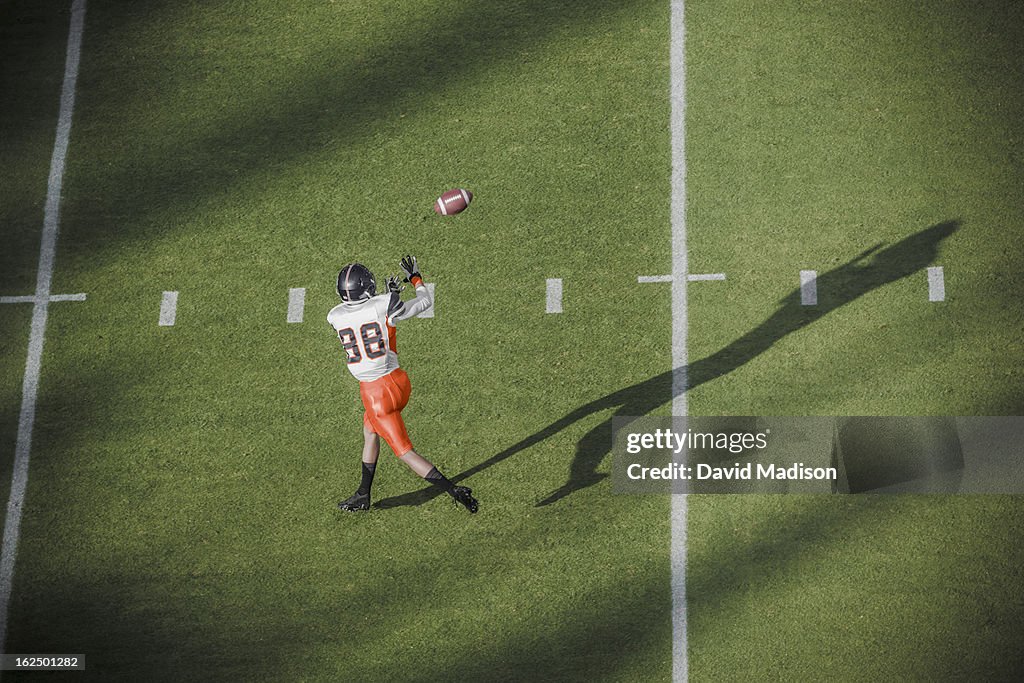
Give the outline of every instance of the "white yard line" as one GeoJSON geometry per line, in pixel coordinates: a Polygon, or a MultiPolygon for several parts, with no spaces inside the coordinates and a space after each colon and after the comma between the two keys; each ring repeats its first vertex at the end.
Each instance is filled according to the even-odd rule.
{"type": "Polygon", "coordinates": [[[557,314],[563,312],[562,303],[563,287],[561,278],[548,278],[546,281],[546,313],[552,313],[557,314]]]}
{"type": "Polygon", "coordinates": [[[50,296],[50,302],[80,301],[84,301],[88,298],[85,293],[77,293],[75,294],[67,294],[63,295],[59,294],[50,296]]]}
{"type": "MultiPolygon", "coordinates": [[[[727,276],[723,273],[708,273],[706,274],[689,274],[684,277],[688,282],[704,281],[725,281],[727,276]]],[[[659,276],[638,276],[637,281],[642,284],[647,283],[659,283],[674,282],[675,278],[673,275],[661,275],[659,276]]]]}
{"type": "Polygon", "coordinates": [[[930,302],[940,302],[945,300],[944,271],[942,266],[937,267],[929,267],[927,270],[929,290],[929,296],[928,298],[930,302]]]}
{"type": "Polygon", "coordinates": [[[178,291],[164,291],[162,296],[158,326],[174,326],[176,321],[176,312],[178,297],[178,291]]]}
{"type": "Polygon", "coordinates": [[[24,499],[27,486],[30,450],[36,410],[42,356],[58,234],[60,200],[66,159],[69,143],[85,15],[85,0],[73,0],[58,120],[47,189],[37,279],[18,427],[10,495],[7,508],[0,559],[0,654],[5,651],[8,614],[24,499]]]}
{"type": "Polygon", "coordinates": [[[818,300],[817,291],[817,273],[813,270],[800,270],[800,287],[801,305],[816,305],[818,300]]]}
{"type": "Polygon", "coordinates": [[[305,288],[290,288],[287,313],[287,323],[302,323],[304,316],[305,296],[306,292],[305,288]]]}
{"type": "MultiPolygon", "coordinates": [[[[687,348],[688,326],[687,292],[688,272],[686,229],[686,170],[685,137],[686,85],[685,72],[685,0],[672,0],[670,23],[670,123],[672,148],[671,204],[670,209],[672,232],[672,287],[671,304],[673,328],[672,341],[672,415],[684,418],[688,413],[687,397],[687,348]]],[[[686,584],[687,546],[687,497],[683,494],[672,494],[671,499],[671,535],[670,562],[671,566],[673,683],[684,683],[688,678],[688,614],[686,584]]]]}
{"type": "MultiPolygon", "coordinates": [[[[75,294],[53,294],[48,297],[49,302],[85,301],[88,296],[84,293],[77,293],[75,294]]],[[[30,296],[0,296],[0,304],[27,303],[35,303],[38,298],[34,295],[30,296]]]]}

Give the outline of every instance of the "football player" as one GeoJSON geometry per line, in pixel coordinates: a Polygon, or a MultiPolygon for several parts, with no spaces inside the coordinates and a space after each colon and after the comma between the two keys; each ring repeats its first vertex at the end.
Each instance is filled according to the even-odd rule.
{"type": "Polygon", "coordinates": [[[328,321],[337,333],[346,355],[347,368],[360,383],[360,394],[365,410],[363,421],[362,479],[356,493],[337,505],[344,511],[369,510],[371,488],[380,449],[380,437],[384,438],[396,456],[419,476],[445,492],[472,513],[478,512],[478,504],[468,487],[454,485],[430,462],[414,450],[401,414],[410,397],[411,387],[407,373],[399,367],[396,338],[396,324],[426,311],[432,304],[430,293],[424,284],[415,257],[405,256],[400,262],[405,282],[411,282],[417,298],[404,303],[399,296],[402,287],[397,276],[387,279],[387,291],[377,296],[375,279],[367,266],[357,263],[345,265],[338,274],[337,290],[342,302],[329,312],[328,321]]]}

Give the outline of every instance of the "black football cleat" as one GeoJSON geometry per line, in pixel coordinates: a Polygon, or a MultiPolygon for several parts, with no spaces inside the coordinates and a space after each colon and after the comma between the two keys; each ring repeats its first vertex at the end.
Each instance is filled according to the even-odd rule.
{"type": "Polygon", "coordinates": [[[452,490],[451,495],[457,504],[461,504],[471,513],[476,513],[479,507],[476,499],[472,496],[472,492],[470,488],[462,486],[455,486],[452,490]]]}
{"type": "Polygon", "coordinates": [[[345,500],[338,503],[338,509],[349,512],[366,511],[370,509],[370,499],[369,494],[357,493],[345,500]]]}

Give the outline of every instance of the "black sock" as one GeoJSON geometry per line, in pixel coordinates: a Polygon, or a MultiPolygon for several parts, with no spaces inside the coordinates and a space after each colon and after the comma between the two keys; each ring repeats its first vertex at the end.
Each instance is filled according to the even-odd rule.
{"type": "Polygon", "coordinates": [[[432,467],[432,469],[425,475],[424,479],[430,483],[440,488],[447,493],[451,494],[456,484],[454,484],[441,473],[440,473],[436,467],[432,467]]]}
{"type": "Polygon", "coordinates": [[[358,494],[365,494],[369,495],[371,488],[375,472],[376,463],[369,464],[364,462],[362,464],[362,476],[360,485],[357,491],[358,494]]]}

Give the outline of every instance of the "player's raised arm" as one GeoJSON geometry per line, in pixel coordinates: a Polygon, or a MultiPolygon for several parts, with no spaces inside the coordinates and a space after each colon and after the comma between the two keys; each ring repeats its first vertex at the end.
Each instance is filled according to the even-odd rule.
{"type": "Polygon", "coordinates": [[[405,276],[404,280],[409,282],[414,286],[416,293],[416,298],[407,302],[403,302],[396,312],[388,314],[393,322],[395,322],[416,316],[430,308],[432,301],[429,291],[425,285],[422,276],[419,271],[416,257],[407,255],[401,259],[400,266],[405,276]]]}
{"type": "Polygon", "coordinates": [[[417,258],[415,256],[407,255],[400,260],[399,265],[405,275],[404,281],[409,282],[415,287],[419,287],[422,283],[422,277],[418,268],[417,258]]]}

